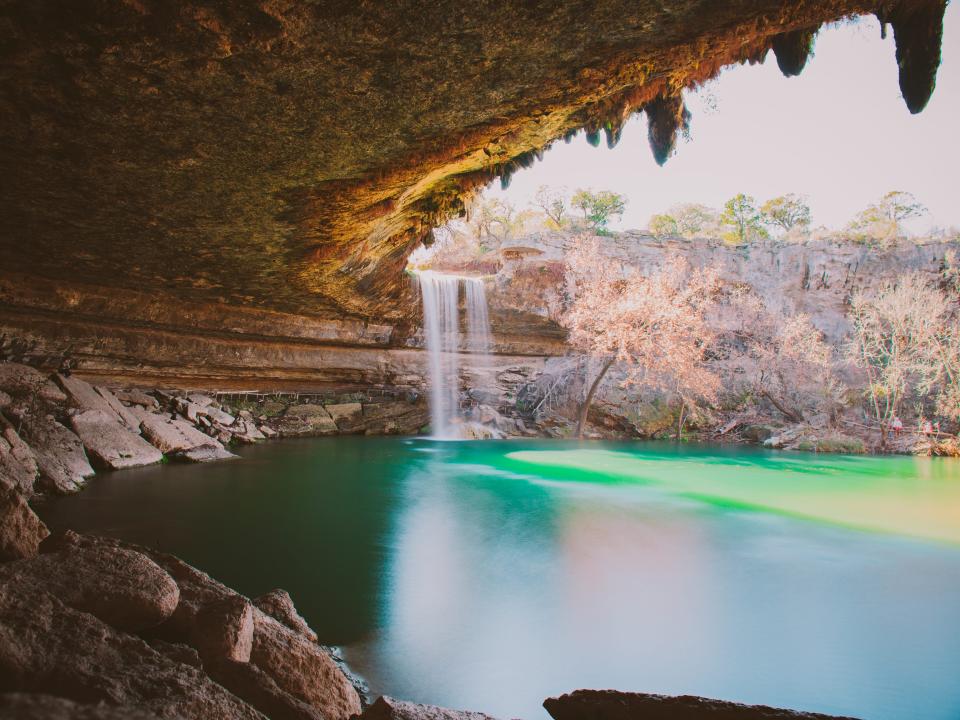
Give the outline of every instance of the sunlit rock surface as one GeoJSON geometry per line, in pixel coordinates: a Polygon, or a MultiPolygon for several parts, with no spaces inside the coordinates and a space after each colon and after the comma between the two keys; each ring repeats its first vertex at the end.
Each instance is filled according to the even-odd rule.
{"type": "MultiPolygon", "coordinates": [[[[812,29],[850,14],[875,12],[894,29],[901,88],[910,110],[920,110],[934,88],[945,0],[830,0],[721,3],[698,0],[472,4],[448,1],[395,4],[217,0],[171,4],[157,0],[12,0],[0,12],[4,42],[0,52],[0,169],[5,179],[0,199],[0,244],[5,270],[108,287],[168,292],[182,299],[290,311],[321,318],[400,321],[410,312],[401,273],[408,250],[426,240],[437,223],[463,210],[463,200],[473,189],[535,161],[549,143],[581,128],[613,145],[627,116],[645,109],[656,119],[651,137],[657,159],[664,160],[685,117],[680,93],[732,63],[761,61],[771,46],[788,75],[800,71],[812,29]]],[[[177,329],[195,325],[188,314],[172,319],[177,329]]],[[[237,311],[220,305],[217,312],[234,317],[237,311]]]]}

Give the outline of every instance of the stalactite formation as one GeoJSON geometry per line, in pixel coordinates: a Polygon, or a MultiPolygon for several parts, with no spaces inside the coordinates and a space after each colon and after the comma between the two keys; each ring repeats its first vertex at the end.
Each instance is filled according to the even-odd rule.
{"type": "Polygon", "coordinates": [[[819,28],[806,28],[776,35],[772,41],[772,49],[776,57],[778,65],[784,76],[791,77],[800,75],[813,51],[814,41],[819,28]]]}
{"type": "Polygon", "coordinates": [[[657,163],[662,166],[674,150],[678,133],[685,132],[689,129],[690,114],[680,94],[674,95],[661,96],[649,103],[644,107],[648,120],[648,137],[651,149],[657,163]]]}

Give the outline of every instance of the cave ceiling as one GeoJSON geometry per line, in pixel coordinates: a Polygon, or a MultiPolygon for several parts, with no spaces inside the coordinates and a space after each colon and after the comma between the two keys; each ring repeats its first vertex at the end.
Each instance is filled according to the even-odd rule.
{"type": "Polygon", "coordinates": [[[608,0],[343,2],[114,0],[0,0],[0,131],[2,135],[0,231],[2,269],[100,285],[173,292],[178,296],[310,313],[389,319],[404,314],[404,258],[442,221],[460,212],[472,192],[533,162],[549,144],[585,127],[591,140],[616,142],[621,125],[633,112],[648,112],[653,153],[663,161],[687,118],[681,93],[710,78],[727,64],[761,61],[771,48],[785,75],[800,73],[820,24],[871,12],[892,27],[898,51],[880,71],[897,80],[910,111],[919,112],[931,94],[939,59],[944,0],[730,0],[608,0]]]}

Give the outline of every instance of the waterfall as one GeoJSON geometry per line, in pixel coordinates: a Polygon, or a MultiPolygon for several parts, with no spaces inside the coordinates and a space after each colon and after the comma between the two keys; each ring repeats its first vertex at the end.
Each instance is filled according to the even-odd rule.
{"type": "Polygon", "coordinates": [[[465,289],[466,322],[467,334],[465,349],[471,352],[487,354],[490,347],[490,330],[486,296],[482,280],[478,278],[449,275],[427,270],[414,273],[420,289],[423,308],[425,341],[428,357],[429,393],[432,437],[449,440],[457,437],[460,418],[459,395],[459,371],[460,331],[459,300],[461,283],[465,289]]]}

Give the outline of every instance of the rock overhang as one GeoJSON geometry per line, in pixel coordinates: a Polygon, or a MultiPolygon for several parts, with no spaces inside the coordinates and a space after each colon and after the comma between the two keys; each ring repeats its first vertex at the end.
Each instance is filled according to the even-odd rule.
{"type": "Polygon", "coordinates": [[[705,0],[490,3],[433,2],[371,3],[206,0],[172,4],[157,0],[8,0],[0,10],[4,40],[0,48],[4,188],[0,208],[4,269],[121,288],[327,317],[354,317],[396,322],[412,312],[402,271],[409,251],[429,238],[434,226],[463,211],[471,193],[534,162],[551,143],[585,128],[589,142],[615,144],[626,118],[645,110],[654,154],[662,162],[688,119],[681,95],[731,63],[760,61],[772,47],[784,75],[800,73],[820,24],[868,12],[893,27],[902,94],[911,112],[922,110],[936,82],[945,0],[838,0],[715,2],[705,0]]]}

